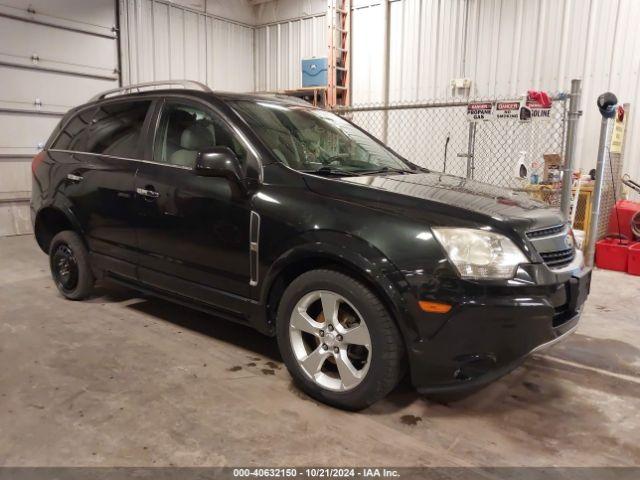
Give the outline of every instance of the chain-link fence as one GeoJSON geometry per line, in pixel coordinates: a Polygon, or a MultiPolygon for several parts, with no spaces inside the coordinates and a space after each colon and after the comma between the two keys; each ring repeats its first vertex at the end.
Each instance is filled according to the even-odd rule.
{"type": "MultiPolygon", "coordinates": [[[[567,118],[567,96],[563,94],[551,95],[552,107],[539,117],[535,115],[528,121],[521,121],[518,115],[500,115],[496,105],[510,103],[512,107],[519,99],[486,99],[458,102],[441,102],[435,101],[411,104],[377,105],[359,105],[338,110],[339,114],[343,115],[384,142],[404,157],[417,164],[431,169],[504,187],[523,188],[528,184],[532,173],[537,171],[542,182],[544,171],[544,155],[557,155],[557,159],[564,159],[567,118]],[[480,102],[494,106],[488,120],[470,121],[468,113],[468,106],[480,102]]],[[[560,205],[559,184],[536,188],[527,187],[537,197],[555,206],[560,205]]]]}

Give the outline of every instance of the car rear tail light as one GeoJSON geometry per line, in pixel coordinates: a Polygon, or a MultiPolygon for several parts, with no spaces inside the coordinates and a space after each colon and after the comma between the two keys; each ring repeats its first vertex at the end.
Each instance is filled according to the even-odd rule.
{"type": "Polygon", "coordinates": [[[31,166],[32,172],[34,175],[37,169],[44,160],[44,159],[46,155],[45,151],[41,151],[33,158],[31,166]]]}

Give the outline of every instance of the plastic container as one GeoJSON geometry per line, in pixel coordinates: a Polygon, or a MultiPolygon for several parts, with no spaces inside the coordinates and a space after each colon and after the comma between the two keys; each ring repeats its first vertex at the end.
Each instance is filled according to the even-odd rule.
{"type": "Polygon", "coordinates": [[[624,239],[612,238],[606,238],[597,242],[596,243],[596,252],[595,259],[597,267],[604,269],[627,272],[629,248],[629,241],[624,239]]]}
{"type": "Polygon", "coordinates": [[[629,247],[628,254],[628,258],[627,273],[634,275],[640,275],[640,242],[638,242],[629,247]]]}
{"type": "Polygon", "coordinates": [[[636,212],[640,211],[640,203],[626,200],[619,200],[611,211],[609,219],[608,230],[608,234],[620,234],[631,240],[634,238],[631,228],[631,220],[636,212]],[[620,225],[618,227],[618,217],[620,225]]]}

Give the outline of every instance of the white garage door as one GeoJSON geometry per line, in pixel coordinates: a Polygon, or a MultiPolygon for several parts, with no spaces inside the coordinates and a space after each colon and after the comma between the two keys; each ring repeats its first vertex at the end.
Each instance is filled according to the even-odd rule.
{"type": "Polygon", "coordinates": [[[72,107],[85,102],[95,93],[118,86],[118,51],[116,23],[116,0],[0,0],[0,236],[27,233],[31,230],[29,215],[29,202],[31,183],[30,161],[44,143],[64,112],[72,107]]]}

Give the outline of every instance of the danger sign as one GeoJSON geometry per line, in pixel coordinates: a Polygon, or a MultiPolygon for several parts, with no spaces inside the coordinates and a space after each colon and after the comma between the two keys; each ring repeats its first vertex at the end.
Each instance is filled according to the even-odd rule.
{"type": "Polygon", "coordinates": [[[538,102],[531,100],[527,100],[526,104],[531,110],[531,116],[533,120],[547,120],[551,118],[551,105],[547,106],[544,106],[538,102]]]}
{"type": "Polygon", "coordinates": [[[492,119],[493,113],[493,103],[489,102],[477,102],[473,103],[469,103],[467,107],[467,118],[470,122],[487,121],[492,119]]]}
{"type": "Polygon", "coordinates": [[[497,119],[502,120],[516,120],[519,118],[519,114],[520,102],[516,101],[512,101],[508,102],[497,102],[495,109],[496,110],[495,115],[497,119]]]}

